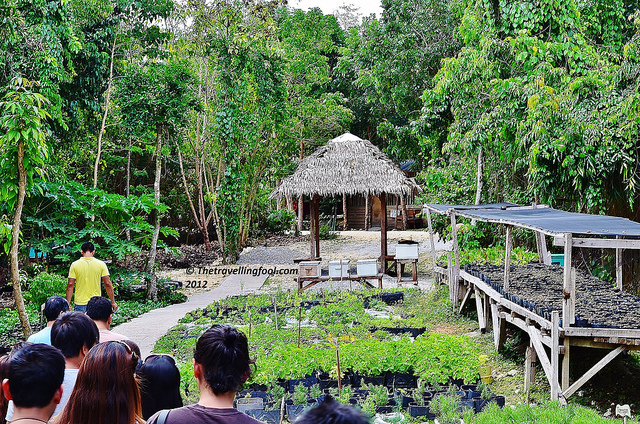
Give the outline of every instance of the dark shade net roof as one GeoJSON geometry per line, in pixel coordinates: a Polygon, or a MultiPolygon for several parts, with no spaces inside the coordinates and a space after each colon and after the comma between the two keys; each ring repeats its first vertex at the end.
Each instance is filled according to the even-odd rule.
{"type": "MultiPolygon", "coordinates": [[[[596,235],[605,236],[633,236],[640,237],[640,223],[618,217],[567,212],[549,208],[503,210],[499,208],[475,209],[460,208],[452,206],[458,211],[457,215],[473,218],[482,221],[513,224],[517,226],[539,230],[551,235],[560,235],[564,233],[596,235]]],[[[447,205],[436,205],[443,207],[447,205]]]]}
{"type": "Polygon", "coordinates": [[[504,207],[508,207],[519,206],[516,204],[505,202],[503,203],[490,204],[472,205],[459,205],[437,204],[425,204],[424,206],[428,208],[432,211],[441,214],[446,214],[449,209],[463,210],[486,209],[500,209],[504,207]]]}

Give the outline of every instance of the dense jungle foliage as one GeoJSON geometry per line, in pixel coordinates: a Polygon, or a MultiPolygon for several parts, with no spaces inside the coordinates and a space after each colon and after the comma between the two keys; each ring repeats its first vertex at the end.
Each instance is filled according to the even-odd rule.
{"type": "Polygon", "coordinates": [[[509,201],[525,203],[544,202],[565,210],[612,214],[637,219],[640,211],[638,160],[640,108],[640,19],[638,1],[608,0],[382,0],[382,16],[360,16],[349,6],[325,16],[320,10],[298,11],[281,0],[228,0],[176,2],[169,0],[5,0],[0,8],[0,238],[16,280],[18,259],[32,247],[65,261],[84,239],[95,239],[104,258],[122,258],[141,251],[148,252],[147,272],[153,272],[157,247],[188,239],[208,246],[216,239],[230,261],[277,206],[268,196],[280,179],[292,172],[299,160],[329,139],[348,131],[374,142],[397,161],[414,160],[425,201],[459,203],[509,201]]]}

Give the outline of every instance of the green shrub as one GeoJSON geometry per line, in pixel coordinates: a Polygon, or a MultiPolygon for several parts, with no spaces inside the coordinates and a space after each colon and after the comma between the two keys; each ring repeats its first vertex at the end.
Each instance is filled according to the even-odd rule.
{"type": "Polygon", "coordinates": [[[39,306],[44,303],[50,296],[57,295],[64,297],[66,296],[67,279],[59,275],[42,272],[28,282],[28,291],[25,292],[24,296],[27,301],[39,306]]]}
{"type": "Polygon", "coordinates": [[[266,232],[273,234],[284,234],[285,232],[293,229],[293,226],[296,221],[296,216],[295,212],[287,209],[282,209],[271,212],[266,219],[266,232]]]}
{"type": "Polygon", "coordinates": [[[602,424],[616,422],[602,417],[595,411],[579,406],[574,405],[562,406],[557,402],[548,401],[536,406],[531,406],[522,404],[507,408],[500,408],[494,403],[491,404],[479,414],[470,421],[473,423],[482,424],[531,423],[570,423],[593,424],[602,424]]]}
{"type": "Polygon", "coordinates": [[[328,223],[324,223],[326,224],[321,224],[319,228],[319,238],[322,240],[329,240],[334,239],[338,236],[334,233],[336,232],[331,231],[331,225],[328,223]]]}

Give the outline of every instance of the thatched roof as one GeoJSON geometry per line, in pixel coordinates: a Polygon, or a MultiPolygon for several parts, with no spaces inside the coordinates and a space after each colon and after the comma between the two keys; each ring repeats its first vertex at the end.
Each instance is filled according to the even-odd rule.
{"type": "Polygon", "coordinates": [[[404,174],[396,164],[368,140],[364,140],[350,133],[345,133],[319,148],[311,155],[303,159],[295,172],[291,175],[283,179],[279,187],[271,194],[270,198],[280,198],[290,196],[296,197],[302,195],[310,196],[316,194],[321,196],[352,195],[373,195],[377,196],[383,193],[399,195],[409,195],[419,188],[415,182],[404,174]]]}

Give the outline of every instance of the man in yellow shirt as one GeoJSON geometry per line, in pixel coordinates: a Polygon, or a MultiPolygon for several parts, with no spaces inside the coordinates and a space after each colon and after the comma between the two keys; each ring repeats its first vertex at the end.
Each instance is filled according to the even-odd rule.
{"type": "Polygon", "coordinates": [[[71,299],[75,289],[75,311],[86,312],[86,306],[90,298],[94,296],[101,296],[101,290],[100,281],[103,282],[114,312],[117,310],[118,306],[115,301],[113,286],[110,280],[107,267],[104,262],[93,257],[95,253],[95,248],[92,242],[84,242],[81,247],[81,258],[72,263],[69,271],[68,282],[66,293],[66,298],[69,304],[71,304],[71,299]]]}

